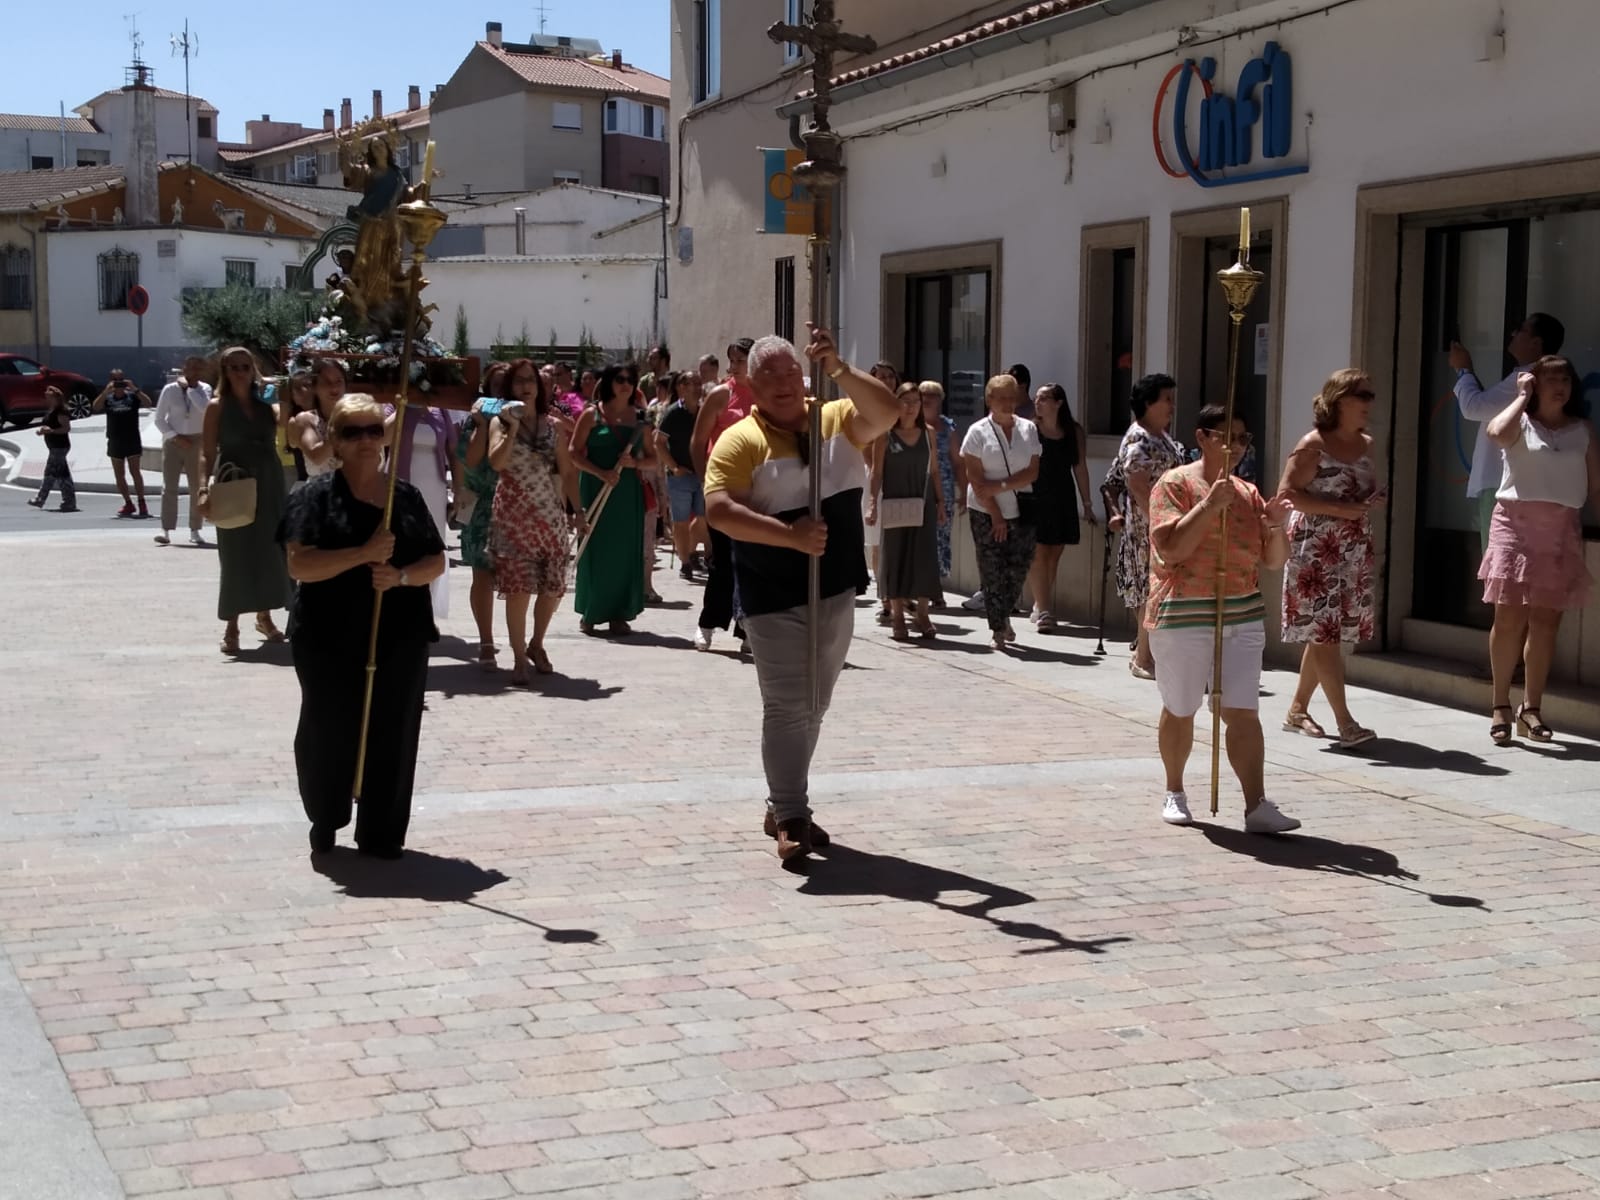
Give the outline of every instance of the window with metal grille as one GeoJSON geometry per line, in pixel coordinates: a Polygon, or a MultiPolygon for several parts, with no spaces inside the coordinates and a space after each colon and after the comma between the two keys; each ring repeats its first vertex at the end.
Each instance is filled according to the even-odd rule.
{"type": "Polygon", "coordinates": [[[32,263],[31,252],[28,248],[11,244],[0,246],[0,309],[32,309],[32,263]]]}
{"type": "Polygon", "coordinates": [[[99,309],[104,310],[127,310],[129,290],[139,282],[139,254],[115,248],[97,257],[99,280],[99,309]]]}
{"type": "Polygon", "coordinates": [[[224,259],[225,283],[230,286],[236,285],[255,287],[255,273],[256,263],[252,260],[224,259]]]}

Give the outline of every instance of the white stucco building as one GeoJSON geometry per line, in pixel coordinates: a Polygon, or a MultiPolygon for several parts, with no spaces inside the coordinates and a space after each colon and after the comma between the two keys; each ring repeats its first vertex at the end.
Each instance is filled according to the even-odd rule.
{"type": "MultiPolygon", "coordinates": [[[[1478,602],[1477,536],[1463,490],[1475,427],[1458,419],[1444,350],[1459,335],[1488,381],[1501,377],[1504,339],[1528,311],[1547,310],[1567,324],[1566,351],[1585,375],[1600,369],[1600,131],[1573,86],[1600,36],[1600,7],[1589,0],[1453,0],[1446,21],[1436,0],[1057,0],[836,78],[833,123],[847,138],[838,296],[842,345],[857,364],[885,357],[947,386],[958,421],[981,415],[981,380],[1021,360],[1036,382],[1061,381],[1088,431],[1097,481],[1126,425],[1129,382],[1148,371],[1168,371],[1180,382],[1179,436],[1189,443],[1197,407],[1225,396],[1228,316],[1213,274],[1235,258],[1241,204],[1253,210],[1253,264],[1268,276],[1245,324],[1239,404],[1257,439],[1260,482],[1274,490],[1290,447],[1311,426],[1310,402],[1332,370],[1357,363],[1370,372],[1380,393],[1373,431],[1391,502],[1378,516],[1380,637],[1367,656],[1394,665],[1406,654],[1480,665],[1489,612],[1478,602]],[[1235,136],[1241,165],[1188,172],[1182,158],[1202,154],[1202,72],[1233,118],[1206,137],[1235,136]],[[1241,123],[1247,100],[1263,111],[1241,123]]],[[[1600,606],[1564,622],[1556,674],[1589,682],[1600,680],[1600,606]]],[[[1097,535],[1063,560],[1056,610],[1092,615],[1102,547],[1097,535]]],[[[976,582],[966,537],[958,576],[976,582]]],[[[1590,541],[1590,571],[1600,577],[1600,555],[1590,541]]]]}

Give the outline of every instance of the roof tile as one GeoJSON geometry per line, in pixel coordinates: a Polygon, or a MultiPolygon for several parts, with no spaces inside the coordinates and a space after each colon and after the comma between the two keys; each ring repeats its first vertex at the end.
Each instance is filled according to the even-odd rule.
{"type": "Polygon", "coordinates": [[[42,204],[54,202],[79,191],[97,189],[124,180],[124,168],[118,164],[45,170],[0,172],[0,213],[30,212],[42,204]]]}
{"type": "MultiPolygon", "coordinates": [[[[838,87],[889,72],[972,44],[996,35],[1027,27],[1049,18],[1097,3],[1099,0],[1044,0],[997,19],[984,22],[945,38],[834,76],[831,81],[832,86],[838,87]]],[[[801,96],[812,95],[808,88],[801,96]]]]}
{"type": "Polygon", "coordinates": [[[479,47],[508,66],[527,82],[538,86],[561,90],[641,96],[666,104],[670,99],[670,82],[665,78],[626,64],[619,70],[607,63],[603,65],[584,59],[545,54],[521,53],[480,40],[479,47]]]}
{"type": "Polygon", "coordinates": [[[16,114],[0,114],[0,129],[34,132],[47,132],[54,133],[64,129],[70,133],[97,133],[101,132],[91,121],[75,115],[64,119],[58,116],[40,116],[16,114]]]}

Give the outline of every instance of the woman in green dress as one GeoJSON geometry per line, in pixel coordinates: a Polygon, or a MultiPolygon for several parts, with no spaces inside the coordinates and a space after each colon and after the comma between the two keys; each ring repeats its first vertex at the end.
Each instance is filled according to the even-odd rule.
{"type": "Polygon", "coordinates": [[[277,449],[278,420],[275,408],[263,399],[263,383],[251,352],[237,345],[222,353],[219,385],[203,416],[201,512],[210,517],[209,487],[219,471],[231,466],[257,483],[255,513],[251,524],[216,531],[221,573],[217,616],[226,623],[221,650],[230,655],[240,653],[238,619],[241,613],[256,612],[255,630],[267,642],[283,642],[286,636],[273,623],[271,610],[288,606],[291,592],[283,546],[276,539],[285,500],[284,477],[277,449]]]}
{"type": "MultiPolygon", "coordinates": [[[[492,412],[498,412],[504,396],[498,390],[478,400],[471,409],[469,421],[456,443],[463,464],[465,485],[476,497],[469,516],[460,531],[460,558],[472,573],[470,602],[480,641],[478,664],[486,671],[495,671],[497,651],[493,635],[495,587],[494,563],[488,549],[491,516],[498,475],[488,460],[491,412],[486,412],[485,399],[492,412]]],[[[492,383],[497,390],[510,375],[503,370],[492,383]]]]}
{"type": "Polygon", "coordinates": [[[644,534],[644,496],[640,476],[653,468],[656,461],[652,440],[646,437],[637,394],[638,371],[632,364],[614,364],[604,371],[596,390],[596,401],[577,422],[571,439],[571,457],[580,474],[580,496],[586,511],[608,483],[614,487],[577,566],[575,603],[583,632],[591,633],[604,622],[614,636],[632,632],[628,623],[644,609],[644,571],[640,548],[644,534]]]}

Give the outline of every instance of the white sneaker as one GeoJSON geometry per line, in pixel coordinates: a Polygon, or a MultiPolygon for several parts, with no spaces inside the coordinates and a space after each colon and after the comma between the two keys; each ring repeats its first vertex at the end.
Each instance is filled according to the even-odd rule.
{"type": "Polygon", "coordinates": [[[1172,825],[1187,825],[1192,824],[1193,819],[1189,809],[1186,794],[1182,792],[1167,791],[1165,796],[1161,820],[1172,825]]]}
{"type": "Polygon", "coordinates": [[[1299,820],[1282,813],[1271,800],[1263,798],[1257,806],[1246,815],[1244,825],[1246,832],[1266,834],[1286,833],[1300,828],[1302,824],[1299,820]]]}
{"type": "Polygon", "coordinates": [[[962,602],[962,607],[969,611],[983,611],[985,607],[984,593],[980,590],[973,593],[969,598],[962,602]]]}
{"type": "Polygon", "coordinates": [[[703,627],[697,627],[693,639],[694,646],[697,651],[705,652],[710,650],[714,631],[703,627]]]}
{"type": "Polygon", "coordinates": [[[189,534],[189,539],[191,544],[197,546],[201,546],[205,544],[201,532],[197,530],[191,530],[189,534]]]}
{"type": "Polygon", "coordinates": [[[159,534],[154,536],[154,543],[164,546],[170,544],[170,531],[164,530],[159,534]]]}

